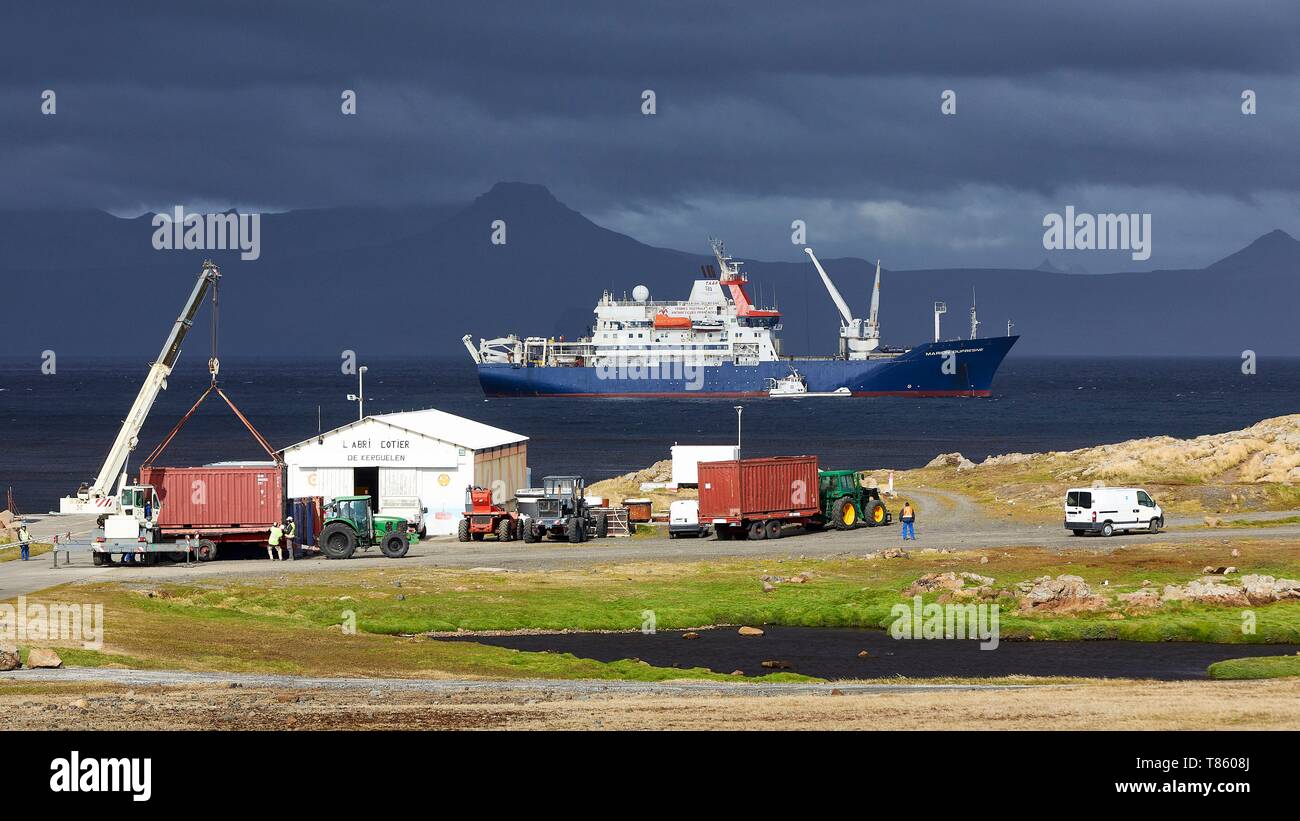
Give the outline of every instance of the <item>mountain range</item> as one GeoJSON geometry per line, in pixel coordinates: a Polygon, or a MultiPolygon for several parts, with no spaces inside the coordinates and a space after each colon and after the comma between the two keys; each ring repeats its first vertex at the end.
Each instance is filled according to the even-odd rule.
{"type": "MultiPolygon", "coordinates": [[[[154,356],[206,256],[221,264],[222,355],[336,356],[345,349],[366,355],[464,356],[460,336],[576,336],[585,332],[603,289],[621,295],[644,283],[655,299],[684,299],[702,266],[713,263],[702,225],[699,248],[685,251],[651,246],[598,225],[559,201],[542,185],[501,182],[469,204],[412,208],[342,208],[292,211],[261,216],[259,259],[242,261],[236,251],[155,251],[151,215],[125,219],[97,211],[0,211],[0,266],[8,355],[37,357],[47,349],[63,354],[154,356]],[[491,242],[496,220],[505,221],[506,244],[491,242]]],[[[1300,242],[1276,229],[1204,268],[1088,274],[1044,264],[1035,269],[883,269],[880,325],[886,344],[908,346],[932,337],[932,303],[945,300],[944,337],[967,336],[971,294],[977,299],[982,334],[1002,335],[1010,318],[1022,338],[1013,354],[1142,355],[1288,355],[1300,352],[1300,325],[1294,318],[1300,299],[1300,242]]],[[[785,353],[830,353],[836,346],[838,315],[810,263],[748,260],[739,246],[732,250],[751,277],[751,294],[782,309],[785,353]]],[[[859,257],[821,260],[852,308],[865,313],[875,263],[859,257]]],[[[187,348],[205,360],[207,319],[201,314],[187,348]]]]}

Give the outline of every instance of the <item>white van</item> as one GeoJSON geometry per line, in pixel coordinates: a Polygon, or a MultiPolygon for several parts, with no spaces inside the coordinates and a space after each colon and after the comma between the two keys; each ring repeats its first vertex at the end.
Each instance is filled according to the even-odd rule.
{"type": "Polygon", "coordinates": [[[709,526],[699,522],[699,500],[676,500],[671,503],[669,521],[669,538],[677,538],[684,535],[699,537],[709,535],[709,526]]]}
{"type": "Polygon", "coordinates": [[[381,498],[380,514],[396,516],[406,519],[418,532],[421,538],[425,538],[427,531],[426,515],[428,512],[427,507],[423,506],[420,498],[392,496],[381,498]]]}
{"type": "Polygon", "coordinates": [[[1066,494],[1064,527],[1077,536],[1087,532],[1097,532],[1109,537],[1117,531],[1146,530],[1153,533],[1159,531],[1164,525],[1163,510],[1145,490],[1133,488],[1093,487],[1069,489],[1066,494]]]}

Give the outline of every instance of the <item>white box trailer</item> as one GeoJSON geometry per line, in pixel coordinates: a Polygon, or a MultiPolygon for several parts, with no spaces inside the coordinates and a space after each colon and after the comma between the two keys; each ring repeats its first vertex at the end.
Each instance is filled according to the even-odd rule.
{"type": "Polygon", "coordinates": [[[675,445],[671,447],[672,469],[672,482],[679,486],[696,486],[698,482],[698,466],[699,462],[733,461],[739,458],[739,448],[734,445],[675,445]]]}

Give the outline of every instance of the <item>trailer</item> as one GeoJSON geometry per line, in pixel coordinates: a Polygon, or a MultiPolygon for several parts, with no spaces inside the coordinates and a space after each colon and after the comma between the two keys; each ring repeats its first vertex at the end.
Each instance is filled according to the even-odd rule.
{"type": "Polygon", "coordinates": [[[720,540],[780,538],[784,524],[819,525],[822,521],[819,499],[818,457],[804,456],[759,458],[698,463],[699,502],[699,523],[711,525],[720,540]]]}
{"type": "Polygon", "coordinates": [[[798,456],[699,463],[699,525],[712,525],[719,539],[747,538],[751,539],[780,538],[783,524],[799,524],[810,530],[821,530],[829,526],[841,530],[888,525],[893,518],[876,488],[863,486],[860,473],[852,470],[819,470],[817,456],[798,456]]]}

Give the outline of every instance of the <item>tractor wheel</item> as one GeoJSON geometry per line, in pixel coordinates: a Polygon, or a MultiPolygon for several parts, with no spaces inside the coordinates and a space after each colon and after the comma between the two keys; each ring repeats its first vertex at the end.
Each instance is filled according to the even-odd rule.
{"type": "Polygon", "coordinates": [[[833,504],[831,512],[831,524],[838,530],[850,530],[858,525],[858,512],[851,499],[843,496],[833,504]]]}
{"type": "Polygon", "coordinates": [[[714,535],[718,541],[728,541],[732,540],[733,536],[731,528],[726,525],[720,525],[715,528],[714,535]]]}
{"type": "Polygon", "coordinates": [[[217,557],[218,552],[217,545],[209,539],[203,539],[198,542],[193,552],[196,559],[201,562],[205,562],[214,561],[217,557]]]}
{"type": "Polygon", "coordinates": [[[510,518],[506,517],[499,521],[496,528],[496,533],[498,541],[505,542],[513,541],[513,533],[512,522],[510,518]]]}
{"type": "Polygon", "coordinates": [[[596,516],[595,535],[598,538],[606,538],[608,535],[608,519],[607,514],[601,513],[596,516]]]}
{"type": "Polygon", "coordinates": [[[580,543],[584,541],[585,537],[585,520],[580,517],[571,517],[567,520],[566,529],[566,534],[570,543],[580,543]]]}
{"type": "Polygon", "coordinates": [[[869,527],[882,526],[885,522],[887,517],[885,507],[881,501],[877,500],[869,501],[867,505],[865,524],[869,527]]]}
{"type": "Polygon", "coordinates": [[[470,534],[469,530],[470,524],[468,518],[462,518],[458,524],[457,531],[457,537],[459,542],[470,542],[470,534]]]}
{"type": "Polygon", "coordinates": [[[347,559],[352,557],[358,545],[357,534],[350,526],[342,522],[333,522],[324,527],[318,539],[318,544],[323,554],[329,559],[347,559]]]}
{"type": "Polygon", "coordinates": [[[530,523],[524,523],[523,528],[523,541],[526,543],[537,543],[540,539],[540,534],[530,523]]]}
{"type": "Polygon", "coordinates": [[[767,535],[764,523],[760,521],[756,521],[749,524],[747,528],[747,536],[749,540],[763,540],[767,535]]]}
{"type": "Polygon", "coordinates": [[[399,559],[405,556],[409,549],[409,541],[405,535],[397,532],[392,532],[386,535],[381,545],[381,550],[384,556],[388,558],[399,559]]]}

